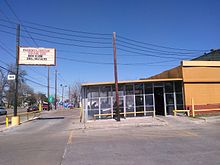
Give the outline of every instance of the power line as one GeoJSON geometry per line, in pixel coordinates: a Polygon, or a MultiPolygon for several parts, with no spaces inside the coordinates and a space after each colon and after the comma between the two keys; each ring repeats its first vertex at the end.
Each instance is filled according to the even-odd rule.
{"type": "Polygon", "coordinates": [[[87,41],[77,39],[73,39],[61,37],[54,36],[40,33],[35,32],[31,31],[29,31],[33,34],[34,34],[47,37],[59,39],[70,41],[75,41],[84,43],[88,43],[103,44],[112,44],[109,42],[105,42],[95,41],[91,41],[85,40],[87,41]]]}
{"type": "MultiPolygon", "coordinates": [[[[106,40],[111,40],[111,37],[104,37],[90,36],[86,35],[88,36],[75,34],[70,33],[66,33],[55,31],[45,29],[37,27],[30,26],[22,24],[22,26],[24,26],[28,28],[36,30],[45,32],[50,33],[62,35],[67,36],[77,37],[80,38],[94,39],[101,40],[99,39],[106,40]]],[[[10,22],[15,24],[15,22],[9,21],[2,19],[0,19],[0,21],[6,22],[10,22]]]]}
{"type": "Polygon", "coordinates": [[[161,53],[169,55],[183,54],[188,55],[188,54],[192,54],[192,52],[178,52],[168,51],[162,50],[151,48],[144,46],[142,46],[128,42],[120,40],[121,39],[116,40],[120,42],[118,43],[122,42],[120,43],[123,43],[137,47],[143,48],[148,50],[146,50],[140,49],[127,46],[126,46],[122,44],[118,44],[118,45],[122,45],[121,46],[133,49],[135,49],[143,51],[147,51],[153,53],[161,53]]]}
{"type": "Polygon", "coordinates": [[[112,56],[112,54],[110,53],[102,53],[88,52],[75,51],[71,51],[60,49],[55,50],[58,52],[70,53],[81,54],[86,55],[90,55],[105,56],[112,56]]]}
{"type": "MultiPolygon", "coordinates": [[[[131,53],[135,54],[135,56],[139,55],[143,56],[154,57],[160,58],[164,58],[179,59],[179,60],[183,59],[187,59],[190,57],[184,57],[182,54],[181,56],[179,55],[172,56],[170,53],[169,56],[163,56],[152,54],[147,53],[143,53],[135,51],[128,50],[118,47],[117,49],[122,51],[131,53]],[[180,58],[181,57],[183,58],[180,58]]],[[[49,43],[57,44],[61,45],[72,46],[80,47],[93,48],[112,48],[110,47],[99,47],[84,45],[72,44],[60,42],[52,41],[41,39],[34,38],[37,40],[42,41],[49,43]]],[[[11,35],[15,35],[16,34],[7,31],[1,30],[0,31],[1,32],[3,32],[11,35]]],[[[25,36],[20,36],[23,37],[27,37],[25,36]]],[[[119,46],[122,46],[120,43],[119,46]]],[[[139,49],[134,49],[137,50],[139,49]]],[[[146,50],[141,50],[144,51],[146,50]]],[[[127,54],[126,56],[128,56],[127,54]]]]}
{"type": "MultiPolygon", "coordinates": [[[[19,22],[22,23],[22,22],[13,9],[7,1],[8,0],[4,0],[4,1],[10,10],[19,22]]],[[[29,36],[37,47],[38,47],[38,45],[34,39],[33,39],[31,35],[25,27],[24,28],[24,29],[29,36]]]]}
{"type": "MultiPolygon", "coordinates": [[[[96,64],[99,65],[113,65],[113,63],[109,62],[97,62],[93,61],[81,60],[70,58],[61,57],[57,57],[58,59],[72,61],[80,63],[96,64]]],[[[156,62],[146,63],[118,63],[118,65],[126,65],[124,66],[133,65],[149,65],[163,63],[167,63],[175,61],[177,61],[176,59],[174,60],[169,60],[156,62]]]]}
{"type": "MultiPolygon", "coordinates": [[[[84,43],[88,43],[103,44],[111,44],[111,42],[107,42],[95,41],[82,40],[69,38],[54,36],[41,33],[33,32],[34,31],[29,31],[30,33],[42,36],[53,38],[65,40],[70,41],[75,41],[84,43]]],[[[15,27],[11,27],[6,25],[0,24],[0,26],[15,30],[16,29],[15,27]]],[[[53,32],[56,34],[57,34],[57,32],[53,32]]],[[[66,35],[69,36],[71,35],[66,35]]],[[[44,31],[45,33],[45,30],[44,31]]]]}
{"type": "Polygon", "coordinates": [[[60,28],[61,27],[56,27],[48,25],[38,24],[40,23],[35,23],[28,21],[22,21],[27,23],[30,24],[40,26],[49,28],[54,29],[65,31],[70,32],[78,33],[92,35],[108,36],[110,36],[113,34],[104,33],[90,32],[84,31],[80,31],[68,29],[60,28]]]}
{"type": "MultiPolygon", "coordinates": [[[[15,58],[15,56],[13,55],[6,49],[0,44],[0,46],[4,51],[8,53],[8,55],[9,55],[13,58],[15,58]]],[[[1,40],[0,42],[1,44],[1,40]]]]}
{"type": "Polygon", "coordinates": [[[60,78],[58,77],[59,81],[61,79],[59,78],[63,79],[61,81],[62,81],[67,85],[66,81],[65,80],[61,74],[59,72],[58,75],[59,76],[60,76],[60,78]]]}
{"type": "MultiPolygon", "coordinates": [[[[194,52],[209,51],[207,50],[197,50],[181,48],[176,48],[164,46],[148,43],[135,40],[124,37],[120,35],[117,35],[117,37],[122,39],[124,39],[122,40],[117,40],[118,41],[133,45],[134,46],[144,47],[139,45],[134,44],[124,41],[123,40],[127,40],[130,41],[137,43],[160,48],[167,49],[177,50],[194,52]]],[[[103,35],[111,36],[111,34],[94,33],[90,32],[76,31],[68,29],[61,28],[45,25],[40,24],[27,21],[23,21],[23,22],[27,22],[29,24],[45,27],[53,29],[65,31],[70,32],[72,32],[84,34],[103,35]]],[[[72,34],[61,33],[56,31],[56,32],[53,31],[40,28],[38,28],[26,25],[23,25],[23,26],[37,30],[43,31],[46,32],[58,34],[70,36],[72,34]]],[[[95,38],[87,36],[81,36],[73,35],[71,36],[87,38],[100,39],[112,39],[110,38],[95,38]]],[[[148,49],[151,49],[157,51],[163,51],[161,50],[153,49],[148,47],[148,49]]],[[[170,53],[179,53],[183,54],[183,52],[168,52],[170,53]]],[[[8,21],[1,19],[0,20],[3,21],[10,22],[8,21]]],[[[185,54],[189,54],[189,52],[185,52],[185,54]]],[[[11,22],[13,21],[9,21],[11,22]]],[[[167,52],[169,51],[165,51],[167,52]]]]}
{"type": "MultiPolygon", "coordinates": [[[[76,44],[70,43],[59,42],[47,40],[44,39],[34,38],[36,40],[45,42],[55,44],[61,45],[72,46],[78,47],[89,48],[95,48],[99,49],[102,48],[106,49],[106,48],[108,49],[112,47],[102,46],[97,46],[83,45],[76,44]]],[[[15,35],[14,33],[3,30],[0,30],[0,32],[6,33],[11,35],[15,35]]],[[[31,38],[26,36],[25,36],[21,35],[22,38],[31,38]]]]}
{"type": "Polygon", "coordinates": [[[210,51],[208,50],[196,50],[192,49],[178,48],[163,46],[155,44],[148,43],[144,42],[131,39],[130,39],[126,37],[120,36],[122,35],[117,35],[117,38],[121,38],[122,39],[127,40],[138,43],[146,45],[150,45],[156,47],[167,49],[177,50],[190,51],[194,51],[199,52],[210,51]]]}
{"type": "MultiPolygon", "coordinates": [[[[16,57],[1,45],[0,46],[3,50],[7,52],[7,54],[14,58],[16,57]]],[[[40,72],[38,72],[32,68],[30,68],[30,69],[38,74],[43,77],[47,79],[48,78],[44,75],[38,73],[40,72]]],[[[0,41],[0,42],[2,45],[3,43],[0,41]]]]}
{"type": "Polygon", "coordinates": [[[185,59],[187,58],[183,58],[171,56],[163,56],[150,54],[144,53],[133,51],[128,50],[121,48],[117,48],[117,49],[122,51],[131,53],[140,55],[145,56],[151,57],[164,58],[176,59],[181,60],[185,59]]]}
{"type": "MultiPolygon", "coordinates": [[[[19,75],[17,76],[24,78],[26,80],[31,82],[40,86],[47,87],[48,87],[48,86],[35,81],[21,76],[19,75]]],[[[15,74],[15,72],[11,71],[8,69],[0,65],[0,68],[5,70],[9,72],[10,73],[15,74]]],[[[55,87],[51,87],[49,88],[53,88],[55,87]]]]}

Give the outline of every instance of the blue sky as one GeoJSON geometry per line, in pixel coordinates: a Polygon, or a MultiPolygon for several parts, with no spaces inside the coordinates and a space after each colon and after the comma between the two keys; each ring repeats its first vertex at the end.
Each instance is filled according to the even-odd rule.
{"type": "MultiPolygon", "coordinates": [[[[15,54],[15,36],[4,32],[15,33],[16,24],[6,22],[8,21],[17,22],[21,21],[21,36],[32,36],[37,44],[34,43],[32,39],[21,37],[21,46],[46,47],[53,47],[57,49],[57,67],[51,67],[51,86],[54,86],[54,70],[57,69],[59,73],[59,84],[71,85],[75,82],[90,82],[113,81],[113,65],[112,32],[116,32],[117,58],[119,64],[130,64],[128,65],[118,65],[118,74],[119,80],[132,80],[150,76],[178,65],[182,59],[189,59],[200,55],[213,48],[219,48],[220,39],[219,35],[220,19],[220,13],[219,11],[220,1],[216,0],[120,0],[26,0],[6,0],[19,18],[19,21],[6,4],[5,0],[0,0],[0,45],[7,49],[7,52],[0,46],[0,59],[5,62],[0,61],[1,66],[8,64],[15,63],[15,59],[11,56],[15,54]],[[126,39],[121,38],[119,36],[146,43],[154,44],[165,47],[180,48],[182,49],[169,49],[131,41],[126,39]],[[73,44],[83,46],[106,47],[108,48],[93,48],[64,45],[66,44],[73,44]],[[90,34],[66,31],[70,29],[75,31],[97,33],[99,34],[90,34]],[[43,40],[64,43],[64,44],[57,44],[50,42],[41,41],[43,40]],[[55,37],[62,37],[63,39],[48,37],[44,36],[45,34],[55,37]],[[200,51],[186,51],[182,48],[192,50],[202,50],[200,51]],[[51,27],[55,27],[65,29],[65,31],[57,29],[51,27]],[[53,31],[52,34],[43,30],[53,31]],[[30,22],[40,24],[40,25],[30,24],[30,22]],[[61,58],[71,59],[73,60],[65,60],[61,58]],[[50,28],[41,25],[51,26],[50,28]],[[104,33],[109,35],[99,35],[104,33]],[[152,56],[161,56],[159,58],[152,56]],[[186,55],[183,53],[191,53],[186,55]],[[30,32],[27,35],[26,31],[30,32]],[[35,34],[39,33],[43,35],[35,34]]],[[[43,66],[42,67],[30,66],[20,66],[27,71],[29,78],[47,86],[47,68],[43,66]]],[[[47,89],[36,84],[28,82],[36,91],[40,91],[46,93],[47,89]]],[[[51,93],[54,94],[54,89],[51,89],[51,93]]]]}

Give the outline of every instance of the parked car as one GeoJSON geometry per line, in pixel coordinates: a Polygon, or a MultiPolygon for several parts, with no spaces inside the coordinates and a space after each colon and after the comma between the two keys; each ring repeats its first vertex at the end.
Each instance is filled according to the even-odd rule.
{"type": "MultiPolygon", "coordinates": [[[[42,109],[44,110],[48,110],[48,104],[44,103],[43,102],[42,109]]],[[[49,107],[51,111],[52,107],[50,103],[50,107],[49,107]]]]}
{"type": "Polygon", "coordinates": [[[39,110],[38,106],[31,106],[27,108],[27,112],[36,111],[38,111],[39,110]]]}
{"type": "Polygon", "coordinates": [[[7,111],[4,109],[6,108],[0,107],[0,115],[7,115],[7,111]]]}

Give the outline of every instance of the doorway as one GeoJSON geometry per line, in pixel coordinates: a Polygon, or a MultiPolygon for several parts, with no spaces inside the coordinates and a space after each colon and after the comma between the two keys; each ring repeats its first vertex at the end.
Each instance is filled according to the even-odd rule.
{"type": "Polygon", "coordinates": [[[164,98],[163,87],[155,87],[154,89],[155,105],[155,114],[158,115],[163,115],[163,116],[165,115],[164,110],[164,98]]]}

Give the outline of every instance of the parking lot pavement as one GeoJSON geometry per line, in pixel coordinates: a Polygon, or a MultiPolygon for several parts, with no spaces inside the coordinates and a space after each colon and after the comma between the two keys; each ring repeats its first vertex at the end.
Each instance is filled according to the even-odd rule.
{"type": "MultiPolygon", "coordinates": [[[[116,127],[110,127],[111,125],[106,124],[108,127],[99,127],[99,129],[94,129],[95,127],[90,127],[80,130],[74,130],[69,135],[68,143],[62,163],[63,165],[77,164],[84,165],[93,164],[100,165],[104,164],[111,165],[174,165],[187,165],[192,164],[201,165],[205,165],[209,164],[216,165],[220,164],[220,123],[215,123],[197,122],[197,119],[174,117],[159,117],[161,123],[163,121],[168,124],[157,126],[138,126],[132,125],[128,126],[120,125],[116,127]]],[[[100,121],[95,123],[109,123],[106,121],[100,121]]]]}
{"type": "Polygon", "coordinates": [[[101,165],[105,164],[110,165],[187,165],[193,164],[200,165],[208,165],[206,164],[216,165],[220,164],[220,122],[199,122],[195,119],[184,117],[171,117],[173,116],[163,117],[127,118],[126,120],[122,119],[120,123],[113,120],[104,120],[90,121],[84,125],[79,122],[79,111],[62,110],[60,111],[43,111],[39,119],[34,121],[22,124],[20,126],[1,132],[0,133],[0,164],[9,165],[14,164],[23,165],[30,164],[55,165],[53,164],[68,165],[76,164],[79,165],[86,165],[90,164],[101,165]]]}

